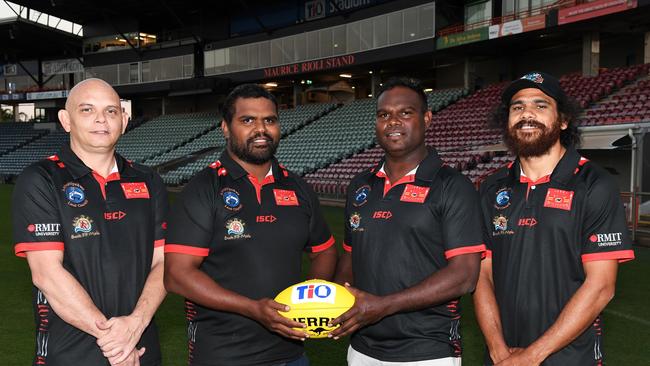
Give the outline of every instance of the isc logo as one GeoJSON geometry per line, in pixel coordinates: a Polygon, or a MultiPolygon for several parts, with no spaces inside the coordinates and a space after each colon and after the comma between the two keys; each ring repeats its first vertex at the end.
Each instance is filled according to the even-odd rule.
{"type": "Polygon", "coordinates": [[[373,214],[373,218],[376,219],[384,219],[388,220],[389,219],[393,216],[391,211],[375,211],[373,214]]]}
{"type": "Polygon", "coordinates": [[[302,303],[315,302],[324,303],[322,302],[334,303],[336,296],[336,288],[327,284],[311,283],[313,284],[306,284],[293,287],[291,299],[294,304],[302,303]]]}

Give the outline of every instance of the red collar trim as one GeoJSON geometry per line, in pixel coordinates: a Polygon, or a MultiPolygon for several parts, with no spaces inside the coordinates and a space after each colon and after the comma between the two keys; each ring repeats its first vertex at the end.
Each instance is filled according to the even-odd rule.
{"type": "Polygon", "coordinates": [[[269,170],[269,172],[264,179],[260,183],[257,177],[256,177],[250,174],[248,175],[248,179],[250,180],[253,185],[255,189],[258,202],[259,203],[261,204],[261,190],[264,185],[270,184],[275,182],[275,180],[271,170],[269,170]]]}
{"type": "Polygon", "coordinates": [[[520,175],[520,183],[527,183],[530,185],[536,185],[550,182],[551,174],[544,176],[535,181],[531,180],[531,179],[524,175],[520,175]]]}
{"type": "Polygon", "coordinates": [[[398,185],[407,183],[411,183],[415,181],[415,174],[416,168],[401,178],[396,182],[392,185],[388,177],[383,170],[383,168],[376,173],[376,177],[384,178],[385,182],[383,190],[383,194],[384,196],[394,187],[398,185]]]}

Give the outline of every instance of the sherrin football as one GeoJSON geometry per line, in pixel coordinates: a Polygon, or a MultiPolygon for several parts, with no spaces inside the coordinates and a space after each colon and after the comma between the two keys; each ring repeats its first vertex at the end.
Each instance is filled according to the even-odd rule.
{"type": "Polygon", "coordinates": [[[275,301],[290,306],[290,311],[286,312],[278,311],[283,316],[306,325],[304,329],[296,328],[294,329],[303,330],[309,334],[310,338],[326,338],[330,331],[335,329],[339,326],[329,327],[328,322],[336,318],[352,307],[355,301],[354,296],[344,287],[332,282],[321,280],[309,280],[291,286],[282,291],[276,296],[275,301]]]}

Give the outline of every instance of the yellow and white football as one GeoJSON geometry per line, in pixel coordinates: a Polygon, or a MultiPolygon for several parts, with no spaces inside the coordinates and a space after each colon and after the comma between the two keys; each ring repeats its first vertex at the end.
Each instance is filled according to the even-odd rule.
{"type": "Polygon", "coordinates": [[[282,315],[298,322],[304,323],[307,327],[303,330],[310,335],[310,338],[326,338],[330,331],[334,330],[339,326],[329,327],[328,322],[339,316],[352,307],[355,301],[354,296],[344,287],[332,282],[321,280],[309,280],[288,287],[276,296],[275,301],[290,306],[290,311],[286,312],[278,312],[282,315]]]}

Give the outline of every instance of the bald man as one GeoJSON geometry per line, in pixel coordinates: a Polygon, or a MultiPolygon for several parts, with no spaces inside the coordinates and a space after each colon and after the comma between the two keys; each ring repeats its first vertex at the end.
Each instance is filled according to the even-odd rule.
{"type": "Polygon", "coordinates": [[[166,190],[159,176],[149,168],[130,162],[115,152],[115,145],[127,127],[128,117],[122,110],[119,97],[110,85],[100,79],[86,79],[71,89],[64,110],[59,111],[58,116],[62,126],[70,135],[70,144],[62,147],[59,152],[26,168],[16,182],[12,208],[15,255],[26,258],[32,275],[34,308],[36,325],[36,348],[33,364],[53,366],[160,365],[161,359],[157,330],[151,319],[166,294],[163,284],[164,217],[167,209],[166,190]]]}

